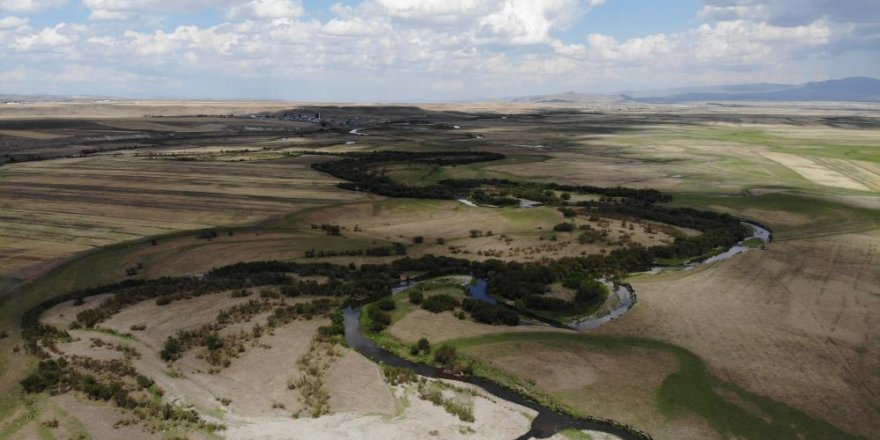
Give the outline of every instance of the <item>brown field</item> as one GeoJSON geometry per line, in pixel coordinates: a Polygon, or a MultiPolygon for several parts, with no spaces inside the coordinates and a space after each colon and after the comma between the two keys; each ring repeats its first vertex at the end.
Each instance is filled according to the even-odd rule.
{"type": "Polygon", "coordinates": [[[556,341],[526,342],[490,343],[464,349],[465,353],[484,361],[506,373],[523,378],[557,398],[560,402],[584,413],[611,418],[636,426],[651,433],[657,438],[680,439],[722,439],[709,426],[695,417],[670,417],[660,412],[656,402],[656,392],[667,376],[677,371],[677,362],[671,354],[644,349],[612,350],[556,341]]]}
{"type": "Polygon", "coordinates": [[[880,436],[880,413],[876,404],[880,391],[880,325],[875,318],[880,306],[880,233],[870,233],[773,243],[767,251],[748,253],[684,276],[642,277],[632,282],[639,295],[639,305],[612,325],[600,328],[598,332],[609,334],[646,335],[683,346],[699,354],[717,375],[742,385],[753,392],[772,397],[869,438],[880,436]]]}
{"type": "Polygon", "coordinates": [[[69,255],[102,246],[185,230],[248,224],[312,207],[356,199],[358,194],[335,189],[335,180],[312,171],[309,166],[313,158],[306,157],[255,164],[215,162],[203,163],[107,157],[58,160],[7,165],[0,176],[2,217],[0,224],[0,277],[26,279],[69,255]]]}

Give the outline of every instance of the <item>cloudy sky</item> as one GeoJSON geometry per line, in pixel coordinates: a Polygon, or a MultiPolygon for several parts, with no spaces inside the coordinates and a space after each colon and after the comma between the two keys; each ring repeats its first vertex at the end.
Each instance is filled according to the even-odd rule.
{"type": "Polygon", "coordinates": [[[263,98],[348,101],[445,100],[513,96],[566,91],[596,92],[741,82],[801,82],[858,75],[880,77],[880,1],[876,0],[229,0],[0,0],[0,93],[196,98],[263,98]]]}

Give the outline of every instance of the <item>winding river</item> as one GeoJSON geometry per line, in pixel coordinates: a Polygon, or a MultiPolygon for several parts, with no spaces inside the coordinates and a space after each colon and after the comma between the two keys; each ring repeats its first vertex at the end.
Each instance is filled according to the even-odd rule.
{"type": "MultiPolygon", "coordinates": [[[[534,438],[546,438],[566,429],[590,430],[608,433],[626,440],[641,440],[650,438],[649,435],[624,427],[612,420],[579,418],[553,411],[513,391],[488,380],[471,376],[453,375],[439,368],[411,362],[377,346],[362,334],[359,320],[360,310],[348,306],[344,311],[345,338],[348,345],[374,362],[408,369],[423,377],[461,381],[477,386],[496,397],[535,410],[538,414],[532,423],[530,430],[515,440],[522,440],[534,438]]],[[[620,316],[633,307],[636,302],[635,291],[627,284],[616,284],[606,280],[618,298],[618,304],[608,313],[598,317],[592,317],[566,327],[576,330],[595,328],[620,316]]],[[[674,268],[686,270],[701,265],[720,261],[753,249],[741,242],[726,251],[701,261],[688,263],[674,268]]],[[[492,303],[497,301],[486,293],[486,281],[478,278],[475,283],[468,287],[469,294],[476,299],[492,303]]],[[[769,243],[773,238],[770,230],[756,223],[743,221],[754,232],[750,238],[759,238],[765,243],[769,243]]],[[[395,292],[411,287],[417,282],[409,281],[395,288],[395,292]]],[[[657,273],[656,268],[650,272],[657,273]]],[[[661,269],[668,270],[670,266],[661,269]]]]}

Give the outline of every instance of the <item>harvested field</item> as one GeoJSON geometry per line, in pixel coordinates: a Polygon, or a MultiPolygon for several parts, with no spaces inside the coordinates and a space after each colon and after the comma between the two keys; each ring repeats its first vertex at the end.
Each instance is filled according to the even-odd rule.
{"type": "Polygon", "coordinates": [[[334,179],[311,170],[309,157],[253,164],[231,163],[200,163],[103,157],[7,165],[0,176],[3,214],[0,218],[0,276],[22,279],[35,275],[61,259],[76,253],[102,246],[185,230],[248,224],[312,207],[359,198],[357,194],[336,189],[334,179]]]}
{"type": "MultiPolygon", "coordinates": [[[[785,153],[764,153],[764,156],[785,166],[790,168],[805,178],[819,185],[865,191],[870,191],[868,187],[856,180],[828,166],[820,163],[818,159],[809,159],[785,153]]],[[[872,180],[876,180],[879,176],[875,176],[872,180]]]]}

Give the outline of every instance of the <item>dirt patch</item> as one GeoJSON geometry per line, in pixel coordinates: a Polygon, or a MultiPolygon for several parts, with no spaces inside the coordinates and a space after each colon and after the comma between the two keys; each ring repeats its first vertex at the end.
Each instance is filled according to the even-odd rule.
{"type": "MultiPolygon", "coordinates": [[[[395,396],[401,404],[401,413],[394,417],[370,416],[348,412],[329,415],[317,419],[305,418],[296,419],[286,418],[254,418],[240,419],[231,424],[224,434],[228,439],[265,440],[297,439],[308,440],[363,439],[372,440],[403,439],[471,439],[508,440],[519,436],[528,431],[535,413],[527,408],[480,395],[473,397],[473,403],[475,422],[463,422],[432,403],[419,399],[413,391],[407,391],[399,386],[394,388],[395,396]]],[[[465,384],[452,382],[457,386],[465,386],[465,384]]]]}
{"type": "Polygon", "coordinates": [[[375,364],[355,351],[348,351],[327,372],[324,377],[325,382],[330,393],[330,407],[333,412],[353,412],[361,414],[374,414],[393,415],[395,411],[395,400],[385,382],[381,372],[375,364]]]}
{"type": "Polygon", "coordinates": [[[72,395],[66,394],[51,397],[49,401],[82,424],[90,438],[97,440],[114,440],[123,438],[129,440],[152,440],[162,438],[162,434],[147,432],[141,425],[117,425],[118,422],[131,418],[108,404],[98,403],[79,398],[72,395]]]}

